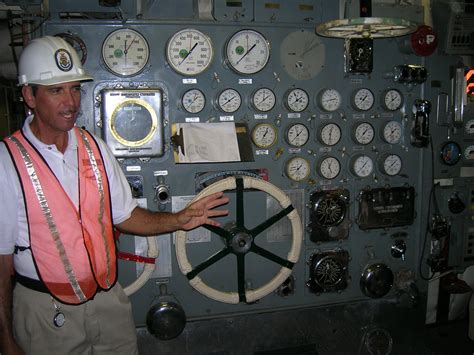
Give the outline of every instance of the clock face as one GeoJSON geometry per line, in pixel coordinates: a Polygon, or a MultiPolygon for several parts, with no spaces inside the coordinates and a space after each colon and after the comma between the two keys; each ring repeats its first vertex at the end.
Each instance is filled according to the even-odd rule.
{"type": "Polygon", "coordinates": [[[302,90],[304,89],[295,88],[287,92],[285,102],[285,104],[288,109],[289,110],[293,112],[301,112],[305,110],[308,106],[309,104],[309,97],[306,91],[302,90]]]}
{"type": "Polygon", "coordinates": [[[366,88],[361,88],[354,92],[354,93],[352,97],[352,104],[355,109],[359,111],[367,111],[371,109],[373,107],[374,103],[374,96],[372,92],[368,89],[366,88]]]}

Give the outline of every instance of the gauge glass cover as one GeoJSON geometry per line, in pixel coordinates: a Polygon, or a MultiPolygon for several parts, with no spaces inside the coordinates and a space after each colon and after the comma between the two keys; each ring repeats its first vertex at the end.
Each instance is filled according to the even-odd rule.
{"type": "Polygon", "coordinates": [[[301,157],[296,156],[288,160],[286,164],[285,171],[288,178],[296,182],[304,180],[310,175],[310,166],[309,162],[305,159],[301,157]]]}
{"type": "Polygon", "coordinates": [[[201,90],[197,89],[190,89],[183,94],[181,102],[183,107],[187,112],[195,114],[200,112],[204,109],[206,101],[205,96],[201,90]]]}
{"type": "Polygon", "coordinates": [[[274,93],[271,89],[267,88],[260,88],[253,93],[252,98],[252,104],[254,108],[258,111],[263,112],[267,112],[271,110],[275,105],[276,101],[276,97],[274,93]]]}
{"type": "Polygon", "coordinates": [[[400,142],[402,134],[402,128],[401,124],[397,121],[390,121],[384,126],[383,131],[383,137],[386,142],[390,144],[396,144],[400,142]]]}
{"type": "Polygon", "coordinates": [[[298,88],[296,88],[287,92],[286,96],[286,100],[285,103],[288,109],[293,112],[301,112],[305,110],[308,106],[309,104],[309,97],[306,91],[302,89],[298,88]]]}
{"type": "Polygon", "coordinates": [[[340,171],[340,164],[338,160],[334,157],[326,157],[320,162],[319,171],[320,175],[324,178],[328,180],[334,179],[335,178],[339,175],[340,171]]]}
{"type": "Polygon", "coordinates": [[[382,103],[385,109],[389,111],[395,111],[399,109],[402,105],[403,103],[403,99],[402,95],[399,90],[394,89],[390,89],[386,91],[385,91],[383,95],[383,101],[382,103]]]}
{"type": "Polygon", "coordinates": [[[353,160],[351,169],[354,174],[358,177],[364,178],[370,176],[372,173],[374,168],[373,161],[369,156],[365,155],[357,155],[353,160]]]}
{"type": "Polygon", "coordinates": [[[243,30],[234,34],[228,41],[226,45],[226,56],[227,62],[234,71],[241,74],[253,74],[259,72],[267,65],[270,54],[270,47],[269,43],[261,33],[253,30],[243,30]]]}
{"type": "Polygon", "coordinates": [[[219,95],[217,100],[217,104],[220,110],[221,110],[226,113],[232,113],[236,111],[240,108],[241,104],[241,97],[239,93],[235,90],[233,89],[224,89],[219,95]]]}
{"type": "Polygon", "coordinates": [[[372,142],[373,139],[375,134],[374,129],[372,125],[366,122],[362,122],[364,123],[357,124],[354,129],[353,136],[355,141],[359,144],[366,145],[372,142]]]}
{"type": "Polygon", "coordinates": [[[440,154],[441,154],[441,158],[443,163],[450,166],[454,165],[459,162],[459,161],[462,157],[461,148],[458,143],[451,141],[447,142],[442,146],[440,154]]]}
{"type": "Polygon", "coordinates": [[[317,99],[319,107],[324,111],[328,112],[332,112],[335,111],[340,108],[340,107],[342,100],[340,93],[337,90],[333,89],[325,89],[319,93],[317,99]]]}
{"type": "Polygon", "coordinates": [[[383,164],[382,169],[383,173],[390,176],[394,176],[399,174],[402,168],[402,161],[400,157],[398,155],[394,154],[387,154],[383,159],[383,164]]]}
{"type": "Polygon", "coordinates": [[[253,129],[251,134],[253,143],[259,148],[265,149],[271,147],[276,141],[277,137],[277,133],[276,129],[273,125],[266,123],[261,123],[256,125],[253,129]]]}
{"type": "Polygon", "coordinates": [[[372,92],[368,89],[366,88],[361,88],[356,91],[353,96],[353,105],[356,110],[363,111],[367,111],[371,109],[373,107],[374,103],[374,96],[372,92]]]}
{"type": "Polygon", "coordinates": [[[340,128],[337,124],[331,123],[324,125],[320,130],[319,138],[321,142],[327,146],[332,146],[336,144],[340,141],[341,137],[341,130],[340,128]]]}
{"type": "Polygon", "coordinates": [[[309,138],[309,132],[308,128],[304,125],[299,123],[289,126],[286,132],[286,140],[287,142],[290,146],[298,148],[303,146],[308,142],[309,138]]]}

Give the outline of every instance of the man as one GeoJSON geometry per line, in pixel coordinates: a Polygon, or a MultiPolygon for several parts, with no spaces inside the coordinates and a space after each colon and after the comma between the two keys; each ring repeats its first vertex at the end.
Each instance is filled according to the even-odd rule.
{"type": "Polygon", "coordinates": [[[93,79],[82,69],[77,53],[61,38],[48,36],[32,40],[22,53],[19,65],[19,82],[25,102],[33,114],[27,118],[22,129],[0,143],[0,198],[2,202],[0,246],[0,351],[2,355],[17,354],[137,354],[135,330],[129,300],[116,280],[116,253],[113,235],[113,226],[125,233],[148,236],[179,230],[190,230],[203,224],[220,225],[212,217],[225,215],[228,211],[212,209],[229,201],[220,193],[214,194],[197,202],[177,213],[157,213],[139,208],[132,197],[128,183],[116,160],[103,141],[75,126],[81,98],[80,82],[93,79]],[[11,279],[12,274],[17,279],[14,288],[11,279]]]}

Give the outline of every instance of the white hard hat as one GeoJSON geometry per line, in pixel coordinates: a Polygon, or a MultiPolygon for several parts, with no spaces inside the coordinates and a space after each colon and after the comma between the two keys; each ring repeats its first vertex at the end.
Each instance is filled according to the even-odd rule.
{"type": "Polygon", "coordinates": [[[84,71],[78,55],[74,48],[61,37],[45,36],[34,39],[23,49],[19,63],[19,71],[18,79],[19,85],[35,84],[40,85],[53,85],[75,81],[80,81],[93,80],[93,78],[84,71]]]}

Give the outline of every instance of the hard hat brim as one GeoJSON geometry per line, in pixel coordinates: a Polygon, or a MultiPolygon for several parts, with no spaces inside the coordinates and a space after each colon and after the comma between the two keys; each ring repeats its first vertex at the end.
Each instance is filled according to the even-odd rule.
{"type": "Polygon", "coordinates": [[[48,79],[34,80],[19,82],[18,86],[29,85],[42,85],[46,86],[55,85],[71,82],[77,81],[81,82],[86,81],[94,81],[93,77],[87,74],[85,74],[80,76],[76,75],[65,76],[52,78],[48,79]]]}

